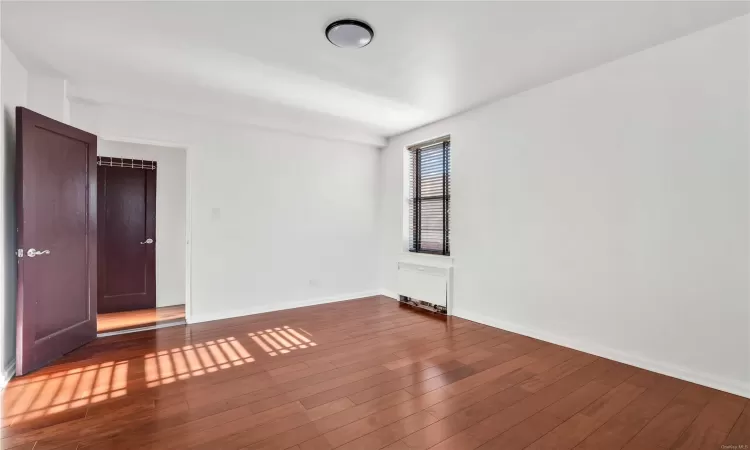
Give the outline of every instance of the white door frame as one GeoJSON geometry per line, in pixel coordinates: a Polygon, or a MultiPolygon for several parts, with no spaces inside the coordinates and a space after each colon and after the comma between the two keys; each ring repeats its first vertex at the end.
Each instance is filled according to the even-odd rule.
{"type": "Polygon", "coordinates": [[[185,190],[186,198],[185,229],[185,290],[185,320],[188,324],[192,323],[192,307],[191,303],[192,293],[191,287],[192,269],[192,245],[191,224],[192,220],[191,205],[191,176],[190,178],[191,156],[192,152],[188,145],[179,143],[153,140],[148,140],[118,136],[105,136],[99,135],[97,139],[107,141],[157,146],[181,149],[185,150],[186,154],[186,167],[185,190]]]}

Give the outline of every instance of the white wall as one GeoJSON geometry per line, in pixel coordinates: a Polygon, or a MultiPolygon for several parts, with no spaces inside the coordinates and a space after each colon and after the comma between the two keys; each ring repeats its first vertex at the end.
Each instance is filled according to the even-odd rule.
{"type": "Polygon", "coordinates": [[[103,139],[122,138],[173,143],[186,147],[189,171],[189,219],[191,303],[188,320],[195,321],[232,316],[377,293],[377,246],[376,217],[378,153],[375,147],[305,137],[249,127],[235,126],[182,115],[73,102],[71,110],[72,124],[96,134],[103,139]]]}
{"type": "Polygon", "coordinates": [[[61,122],[65,123],[69,123],[70,117],[70,103],[67,97],[67,81],[59,77],[56,77],[34,73],[28,75],[28,90],[27,107],[36,112],[61,122]]]}
{"type": "Polygon", "coordinates": [[[395,292],[396,262],[405,247],[403,153],[405,146],[446,133],[452,135],[452,253],[455,265],[455,315],[510,329],[730,391],[750,396],[749,203],[748,155],[750,123],[748,88],[749,18],[743,17],[392,139],[381,155],[381,285],[395,292]]]}
{"type": "Polygon", "coordinates": [[[0,124],[0,144],[2,148],[0,155],[0,189],[2,189],[2,210],[3,218],[0,222],[0,269],[2,288],[0,288],[0,312],[2,316],[0,324],[3,328],[1,334],[3,341],[2,350],[2,377],[7,374],[15,360],[16,260],[14,253],[16,247],[15,224],[15,133],[15,107],[26,106],[28,73],[10,49],[2,42],[0,72],[0,96],[2,100],[2,120],[0,124]]]}
{"type": "Polygon", "coordinates": [[[98,144],[98,155],[149,160],[157,162],[156,214],[156,303],[158,307],[185,304],[186,291],[185,286],[186,270],[186,149],[180,148],[148,145],[100,140],[98,144]]]}

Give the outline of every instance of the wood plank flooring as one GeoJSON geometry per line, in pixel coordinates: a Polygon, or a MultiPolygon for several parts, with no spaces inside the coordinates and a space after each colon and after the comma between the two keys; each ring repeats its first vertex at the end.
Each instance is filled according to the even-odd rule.
{"type": "Polygon", "coordinates": [[[165,307],[149,309],[109,313],[97,314],[97,329],[98,333],[110,332],[165,324],[184,321],[185,317],[185,305],[174,305],[165,307]]]}
{"type": "Polygon", "coordinates": [[[740,449],[750,444],[750,402],[743,398],[462,319],[444,318],[409,308],[383,296],[103,338],[77,350],[55,364],[30,375],[12,380],[3,396],[2,449],[160,449],[345,450],[598,449],[740,449]]]}

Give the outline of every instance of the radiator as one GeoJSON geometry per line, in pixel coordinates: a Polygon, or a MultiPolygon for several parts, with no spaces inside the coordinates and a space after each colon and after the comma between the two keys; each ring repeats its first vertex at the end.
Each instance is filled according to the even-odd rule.
{"type": "Polygon", "coordinates": [[[452,279],[452,267],[441,264],[428,264],[402,261],[398,263],[398,292],[400,300],[441,313],[450,314],[451,307],[452,279]]]}

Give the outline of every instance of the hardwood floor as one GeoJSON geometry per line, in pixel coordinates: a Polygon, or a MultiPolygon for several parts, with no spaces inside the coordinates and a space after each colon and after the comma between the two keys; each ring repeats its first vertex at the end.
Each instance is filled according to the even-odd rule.
{"type": "Polygon", "coordinates": [[[159,325],[176,322],[184,322],[185,316],[185,305],[176,305],[158,308],[139,310],[100,314],[97,315],[97,329],[98,333],[110,332],[159,325]]]}
{"type": "Polygon", "coordinates": [[[278,449],[309,450],[332,449],[444,450],[495,449],[719,449],[723,445],[750,445],[750,405],[747,399],[458,318],[445,319],[406,307],[382,296],[225,320],[102,338],[77,350],[55,364],[30,375],[12,380],[3,397],[2,449],[278,449]]]}

